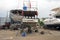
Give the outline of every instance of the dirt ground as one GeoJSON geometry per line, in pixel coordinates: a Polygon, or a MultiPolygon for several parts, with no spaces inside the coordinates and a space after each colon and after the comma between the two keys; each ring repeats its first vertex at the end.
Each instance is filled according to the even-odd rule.
{"type": "Polygon", "coordinates": [[[22,37],[20,33],[18,33],[20,32],[16,30],[16,31],[4,30],[0,30],[0,40],[60,40],[60,31],[49,30],[43,29],[39,29],[39,32],[37,33],[28,34],[24,37],[22,37]],[[44,34],[40,34],[41,31],[44,31],[44,34]]]}

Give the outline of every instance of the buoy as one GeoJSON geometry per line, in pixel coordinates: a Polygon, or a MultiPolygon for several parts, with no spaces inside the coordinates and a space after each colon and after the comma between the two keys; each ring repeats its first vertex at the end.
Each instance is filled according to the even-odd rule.
{"type": "Polygon", "coordinates": [[[26,32],[22,32],[22,36],[25,37],[26,36],[26,32]]]}

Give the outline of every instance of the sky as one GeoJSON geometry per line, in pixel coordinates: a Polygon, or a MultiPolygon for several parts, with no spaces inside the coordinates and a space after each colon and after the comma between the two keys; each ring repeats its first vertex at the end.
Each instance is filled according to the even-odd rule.
{"type": "MultiPolygon", "coordinates": [[[[49,17],[49,13],[50,15],[52,13],[51,9],[58,7],[60,7],[60,0],[30,0],[31,2],[32,8],[33,6],[33,5],[37,4],[37,6],[36,6],[38,9],[38,17],[40,18],[45,17],[49,17]],[[33,3],[34,2],[36,3],[33,3]]],[[[11,9],[22,9],[23,5],[23,0],[0,0],[0,17],[6,17],[6,16],[9,12],[11,9]]]]}

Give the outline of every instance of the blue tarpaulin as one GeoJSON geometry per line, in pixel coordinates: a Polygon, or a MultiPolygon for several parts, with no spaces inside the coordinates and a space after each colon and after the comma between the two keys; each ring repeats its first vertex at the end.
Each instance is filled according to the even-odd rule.
{"type": "Polygon", "coordinates": [[[25,6],[24,5],[23,10],[27,10],[27,7],[25,6]]]}

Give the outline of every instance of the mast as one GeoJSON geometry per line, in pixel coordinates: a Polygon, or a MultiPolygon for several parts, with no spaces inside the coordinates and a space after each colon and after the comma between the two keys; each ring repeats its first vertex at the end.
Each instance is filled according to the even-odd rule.
{"type": "Polygon", "coordinates": [[[5,23],[8,22],[8,11],[7,13],[5,23]]]}

